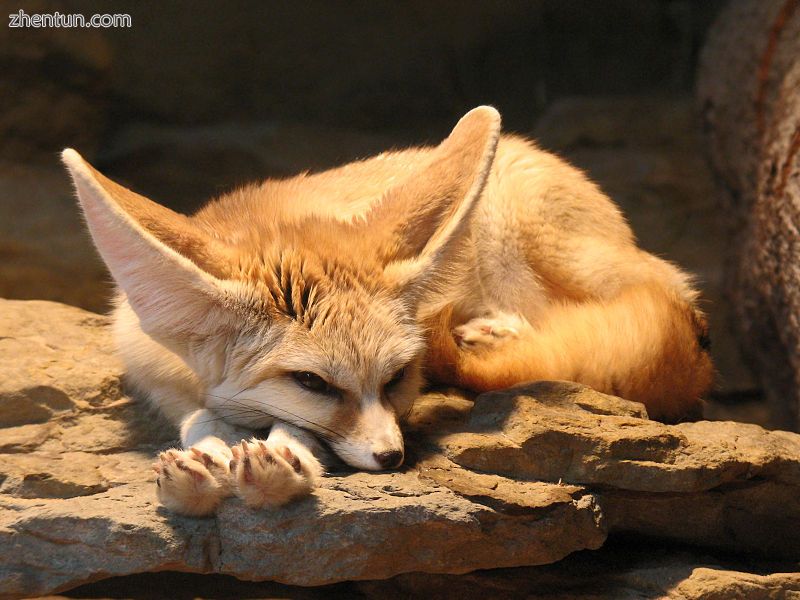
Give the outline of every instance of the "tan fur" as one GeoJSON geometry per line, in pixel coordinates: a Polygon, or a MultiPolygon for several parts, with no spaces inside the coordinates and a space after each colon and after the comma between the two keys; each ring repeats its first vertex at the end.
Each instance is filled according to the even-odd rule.
{"type": "MultiPolygon", "coordinates": [[[[359,468],[376,469],[379,452],[403,449],[397,421],[409,408],[422,383],[423,363],[429,379],[484,391],[534,379],[571,379],[645,403],[653,417],[676,421],[695,411],[711,383],[712,365],[702,345],[705,327],[689,277],[675,266],[637,249],[632,232],[614,204],[578,170],[522,138],[499,135],[499,115],[487,106],[469,112],[440,146],[392,152],[316,174],[249,186],[214,201],[190,218],[178,215],[106,179],[72,151],[64,151],[93,237],[123,293],[115,316],[118,342],[132,379],[175,422],[183,425],[182,442],[221,459],[233,457],[232,438],[250,429],[284,423],[266,442],[269,454],[302,456],[300,470],[288,472],[278,459],[286,489],[311,489],[297,479],[318,474],[303,429],[325,440],[342,459],[359,468]],[[289,375],[311,370],[342,391],[335,400],[303,388],[289,375]],[[208,411],[223,424],[211,425],[196,411],[208,411]],[[391,390],[386,384],[402,368],[405,374],[391,390]]],[[[197,480],[204,485],[201,501],[166,500],[184,512],[209,512],[221,493],[202,476],[192,476],[169,498],[197,494],[197,480]]],[[[252,498],[251,490],[240,494],[253,506],[280,504],[281,498],[252,498]]],[[[160,473],[179,471],[174,455],[156,465],[160,473]]],[[[196,452],[175,450],[186,460],[200,461],[196,452]]]]}

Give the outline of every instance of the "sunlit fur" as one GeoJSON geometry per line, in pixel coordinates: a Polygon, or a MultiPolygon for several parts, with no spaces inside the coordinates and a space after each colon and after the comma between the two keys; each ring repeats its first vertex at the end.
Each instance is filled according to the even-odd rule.
{"type": "MultiPolygon", "coordinates": [[[[572,379],[646,404],[653,417],[676,420],[696,411],[711,382],[713,370],[705,348],[705,325],[690,278],[678,268],[637,248],[631,230],[614,204],[578,170],[520,137],[499,135],[499,114],[487,106],[469,112],[440,146],[391,152],[324,172],[248,186],[216,200],[191,217],[181,216],[106,179],[70,149],[64,152],[94,241],[121,289],[115,316],[116,339],[130,378],[182,431],[182,442],[222,459],[233,458],[241,486],[254,486],[259,477],[241,478],[242,462],[230,445],[246,431],[278,423],[266,441],[268,456],[289,449],[287,461],[265,459],[262,464],[282,470],[287,487],[299,476],[315,477],[309,430],[351,465],[364,469],[380,469],[376,455],[404,448],[398,423],[418,394],[424,378],[483,391],[534,379],[572,379]],[[326,395],[302,387],[291,373],[311,371],[337,390],[326,395]],[[302,455],[302,470],[289,473],[294,455],[302,455]],[[399,382],[386,386],[402,368],[399,382]]],[[[176,457],[163,457],[156,467],[167,490],[160,492],[176,511],[205,514],[218,500],[205,472],[178,485],[176,457]]],[[[239,489],[242,498],[258,497],[258,489],[239,489]]]]}

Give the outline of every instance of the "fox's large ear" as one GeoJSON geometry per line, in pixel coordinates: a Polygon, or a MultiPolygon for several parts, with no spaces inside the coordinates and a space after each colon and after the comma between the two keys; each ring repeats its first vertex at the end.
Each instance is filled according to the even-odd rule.
{"type": "Polygon", "coordinates": [[[385,275],[391,284],[397,287],[405,300],[414,307],[429,293],[447,284],[445,276],[449,259],[467,228],[474,208],[484,188],[494,157],[499,137],[501,120],[498,112],[490,106],[481,106],[467,113],[457,124],[447,139],[434,149],[428,163],[405,181],[389,190],[385,197],[367,216],[367,224],[382,232],[389,232],[388,246],[384,245],[385,275]]]}
{"type": "Polygon", "coordinates": [[[115,183],[97,171],[72,149],[65,149],[61,157],[70,173],[91,234],[95,244],[115,280],[126,294],[131,306],[138,316],[143,330],[159,339],[173,340],[180,337],[207,336],[218,332],[228,315],[224,307],[230,305],[234,283],[225,280],[228,264],[225,259],[228,248],[206,235],[185,217],[151,201],[115,183]]]}

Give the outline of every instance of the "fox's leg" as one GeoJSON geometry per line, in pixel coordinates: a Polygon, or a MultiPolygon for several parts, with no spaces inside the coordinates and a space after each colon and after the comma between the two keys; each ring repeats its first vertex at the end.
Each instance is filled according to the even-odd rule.
{"type": "Polygon", "coordinates": [[[174,512],[192,516],[212,514],[223,498],[231,495],[230,465],[233,455],[229,445],[243,436],[250,436],[250,431],[228,424],[212,411],[207,409],[199,409],[188,414],[181,424],[181,442],[183,449],[171,449],[161,453],[153,466],[157,474],[157,495],[163,505],[174,512]]]}
{"type": "Polygon", "coordinates": [[[601,391],[644,403],[651,417],[672,422],[699,411],[701,397],[711,386],[714,368],[704,347],[704,324],[698,313],[677,293],[652,283],[627,287],[613,298],[560,304],[549,309],[534,326],[521,326],[517,336],[486,336],[489,344],[476,343],[459,346],[451,332],[451,312],[445,311],[430,325],[430,342],[429,377],[434,380],[468,388],[479,392],[505,388],[525,381],[555,379],[577,381],[601,391]]]}
{"type": "Polygon", "coordinates": [[[181,428],[181,440],[184,449],[171,449],[161,453],[154,467],[158,475],[158,496],[162,504],[171,510],[185,515],[198,516],[212,514],[223,498],[236,494],[241,497],[247,505],[256,508],[269,508],[279,506],[310,493],[323,470],[314,452],[320,452],[319,445],[312,435],[282,422],[275,422],[265,441],[251,436],[252,432],[225,422],[211,410],[201,409],[189,414],[181,428]]]}
{"type": "Polygon", "coordinates": [[[310,494],[323,471],[322,467],[314,452],[319,450],[319,445],[312,435],[295,427],[282,422],[276,422],[272,427],[266,441],[253,438],[248,441],[242,440],[239,444],[232,447],[233,459],[231,463],[231,479],[235,493],[251,508],[272,508],[280,506],[290,501],[310,494]]]}

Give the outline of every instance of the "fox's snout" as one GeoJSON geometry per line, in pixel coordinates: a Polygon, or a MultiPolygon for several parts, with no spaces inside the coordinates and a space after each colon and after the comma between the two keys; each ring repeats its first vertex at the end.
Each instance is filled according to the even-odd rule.
{"type": "Polygon", "coordinates": [[[391,470],[399,467],[403,464],[404,456],[402,441],[400,441],[399,446],[375,450],[365,446],[363,442],[332,444],[334,452],[349,465],[358,469],[373,471],[391,470]]]}
{"type": "Polygon", "coordinates": [[[404,457],[404,443],[397,416],[391,407],[383,404],[376,398],[366,398],[360,403],[359,408],[351,417],[350,426],[344,430],[350,432],[337,440],[332,440],[330,444],[334,452],[350,466],[360,469],[374,471],[395,469],[402,465],[404,457]]]}

